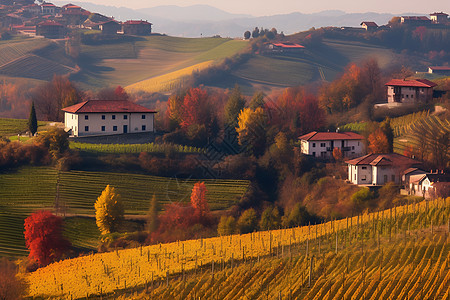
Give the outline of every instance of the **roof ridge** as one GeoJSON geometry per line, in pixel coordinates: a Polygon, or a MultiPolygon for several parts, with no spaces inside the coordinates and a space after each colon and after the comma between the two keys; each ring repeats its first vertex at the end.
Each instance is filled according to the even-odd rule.
{"type": "Polygon", "coordinates": [[[86,101],[79,103],[82,104],[75,112],[75,113],[79,111],[77,110],[79,110],[89,102],[91,100],[86,100],[86,101]]]}

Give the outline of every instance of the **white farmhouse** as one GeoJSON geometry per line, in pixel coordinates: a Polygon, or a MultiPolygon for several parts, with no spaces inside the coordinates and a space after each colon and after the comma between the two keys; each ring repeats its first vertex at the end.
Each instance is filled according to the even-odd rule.
{"type": "Polygon", "coordinates": [[[383,185],[389,182],[393,182],[400,185],[402,179],[402,175],[407,168],[420,167],[421,162],[399,154],[393,153],[388,154],[370,154],[347,161],[346,162],[348,166],[348,180],[354,184],[359,185],[372,185],[376,186],[383,185]]]}
{"type": "Polygon", "coordinates": [[[359,156],[364,154],[364,142],[363,144],[364,137],[358,134],[351,132],[318,132],[314,131],[299,137],[301,148],[301,152],[304,154],[311,155],[315,157],[328,158],[332,157],[333,148],[339,148],[345,158],[359,156]]]}
{"type": "Polygon", "coordinates": [[[154,132],[154,115],[156,112],[140,105],[124,100],[90,100],[62,109],[65,113],[65,128],[70,131],[72,136],[108,135],[133,133],[154,132]]]}
{"type": "Polygon", "coordinates": [[[433,97],[433,89],[437,84],[426,79],[403,80],[401,79],[392,79],[384,85],[387,86],[387,99],[388,103],[411,103],[409,104],[418,103],[427,103],[431,101],[433,97]]]}

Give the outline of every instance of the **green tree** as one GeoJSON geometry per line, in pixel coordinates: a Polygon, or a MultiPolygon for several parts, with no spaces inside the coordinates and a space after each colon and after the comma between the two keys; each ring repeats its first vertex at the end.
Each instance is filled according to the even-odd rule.
{"type": "Polygon", "coordinates": [[[381,130],[385,135],[387,139],[388,145],[388,153],[392,153],[393,152],[393,148],[394,136],[393,130],[391,126],[390,118],[386,118],[380,125],[380,128],[381,130]]]}
{"type": "Polygon", "coordinates": [[[37,131],[38,126],[36,114],[34,103],[35,102],[32,102],[30,113],[27,125],[29,130],[33,136],[37,131]]]}
{"type": "Polygon", "coordinates": [[[301,205],[301,203],[297,203],[288,215],[283,218],[283,226],[286,227],[293,227],[305,225],[310,221],[311,217],[311,216],[304,206],[301,205]]]}
{"type": "Polygon", "coordinates": [[[53,127],[47,131],[39,134],[36,138],[36,143],[42,145],[47,148],[50,154],[52,155],[53,159],[59,159],[69,148],[68,133],[63,130],[59,128],[53,127]]]}
{"type": "Polygon", "coordinates": [[[107,234],[113,232],[117,232],[124,218],[124,209],[122,204],[121,197],[117,192],[116,194],[115,188],[107,185],[100,196],[98,198],[95,204],[96,214],[96,223],[100,230],[102,234],[107,234]]]}
{"type": "Polygon", "coordinates": [[[244,32],[244,39],[248,40],[248,38],[249,40],[251,36],[251,32],[247,30],[247,31],[244,32]]]}
{"type": "Polygon", "coordinates": [[[256,229],[258,224],[256,212],[253,208],[250,208],[242,213],[237,222],[237,227],[240,233],[244,234],[252,232],[256,229]]]}
{"type": "Polygon", "coordinates": [[[155,232],[158,227],[159,223],[158,215],[159,209],[160,211],[159,203],[154,193],[153,195],[148,213],[147,222],[147,229],[149,233],[155,232]]]}
{"type": "Polygon", "coordinates": [[[236,231],[236,221],[234,217],[230,216],[221,216],[218,226],[218,234],[221,236],[230,235],[235,233],[236,231]]]}
{"type": "Polygon", "coordinates": [[[374,198],[374,197],[373,193],[369,190],[369,188],[364,187],[359,190],[352,195],[351,200],[351,201],[353,205],[356,210],[360,211],[366,207],[368,206],[370,200],[374,198]]]}
{"type": "Polygon", "coordinates": [[[237,125],[237,121],[239,114],[240,113],[242,109],[244,109],[246,103],[245,100],[242,95],[240,89],[238,85],[235,85],[235,86],[229,97],[227,102],[225,106],[225,122],[231,127],[236,127],[237,125]]]}
{"type": "Polygon", "coordinates": [[[281,224],[281,217],[280,217],[278,209],[275,207],[268,207],[263,211],[259,224],[259,228],[262,230],[270,230],[279,228],[281,224]]]}
{"type": "Polygon", "coordinates": [[[260,34],[260,31],[258,27],[254,27],[256,28],[252,31],[252,37],[254,38],[258,38],[260,34]]]}

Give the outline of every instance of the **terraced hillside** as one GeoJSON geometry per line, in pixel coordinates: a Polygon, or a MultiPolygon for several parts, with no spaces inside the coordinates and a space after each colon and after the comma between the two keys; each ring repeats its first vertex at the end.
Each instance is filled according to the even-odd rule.
{"type": "Polygon", "coordinates": [[[0,75],[7,76],[13,78],[25,78],[43,80],[50,80],[55,74],[60,75],[68,74],[77,71],[76,66],[72,59],[65,54],[64,46],[43,38],[27,38],[10,41],[0,42],[0,75]]]}
{"type": "Polygon", "coordinates": [[[33,297],[61,297],[66,298],[95,297],[110,295],[116,298],[122,293],[124,299],[154,298],[163,299],[178,297],[185,299],[412,299],[448,299],[450,283],[450,246],[449,242],[450,218],[450,198],[404,206],[318,225],[196,240],[177,242],[86,256],[54,263],[27,276],[30,286],[29,295],[33,297]]]}
{"type": "MultiPolygon", "coordinates": [[[[166,204],[190,201],[190,196],[193,185],[199,180],[171,178],[134,174],[74,171],[58,173],[55,169],[47,167],[24,167],[14,171],[0,174],[0,238],[0,256],[6,255],[10,256],[21,255],[26,251],[23,240],[23,219],[36,209],[48,209],[55,210],[55,205],[59,207],[58,211],[73,216],[86,216],[93,217],[95,213],[94,208],[95,201],[107,184],[114,186],[123,197],[126,215],[145,215],[150,205],[150,200],[154,193],[162,205],[166,204]],[[11,226],[10,219],[15,219],[11,226]]],[[[242,197],[247,190],[249,182],[241,180],[204,180],[208,191],[208,199],[211,210],[227,209],[242,197]]],[[[89,242],[97,238],[98,232],[94,228],[96,222],[92,219],[87,220],[77,218],[66,224],[66,232],[75,242],[76,246],[86,246],[95,249],[95,243],[89,242]],[[83,224],[89,229],[81,237],[74,232],[83,224]]]]}
{"type": "Polygon", "coordinates": [[[152,36],[124,40],[120,43],[112,44],[83,45],[81,55],[86,62],[81,65],[83,71],[71,77],[85,88],[101,88],[115,85],[128,86],[140,81],[139,88],[131,86],[130,90],[154,91],[153,83],[161,81],[157,79],[160,75],[170,74],[170,79],[163,78],[163,82],[169,80],[174,81],[196,69],[201,69],[206,63],[210,64],[231,56],[241,50],[247,45],[246,41],[217,38],[181,38],[165,36],[152,36]],[[185,68],[184,72],[178,73],[185,68]]]}

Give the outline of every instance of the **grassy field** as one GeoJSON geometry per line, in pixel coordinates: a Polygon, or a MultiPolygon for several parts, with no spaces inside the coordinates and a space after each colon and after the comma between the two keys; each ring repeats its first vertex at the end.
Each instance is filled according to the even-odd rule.
{"type": "Polygon", "coordinates": [[[168,299],[176,295],[183,299],[244,299],[438,299],[448,299],[450,278],[450,250],[448,226],[450,214],[450,197],[446,200],[426,201],[415,204],[316,225],[294,228],[163,244],[92,255],[57,262],[28,275],[27,279],[30,284],[29,297],[99,297],[113,294],[117,298],[121,293],[124,300],[132,295],[134,299],[154,297],[158,299],[168,299]],[[136,291],[144,291],[139,297],[136,291]]]}
{"type": "Polygon", "coordinates": [[[219,61],[238,52],[246,46],[247,42],[236,40],[217,38],[181,38],[165,36],[151,36],[112,45],[83,45],[82,54],[87,63],[81,66],[83,71],[71,77],[85,88],[101,88],[114,85],[126,86],[163,75],[171,73],[170,77],[175,81],[174,75],[177,71],[185,69],[184,73],[191,68],[189,75],[200,64],[211,61],[219,61]]]}
{"type": "MultiPolygon", "coordinates": [[[[18,119],[0,118],[0,137],[6,137],[14,135],[16,135],[19,133],[26,132],[28,129],[27,124],[28,120],[24,119],[18,119]]],[[[38,125],[39,126],[44,126],[49,122],[40,121],[39,120],[38,125]]]]}
{"type": "Polygon", "coordinates": [[[110,153],[118,154],[129,153],[138,153],[142,152],[153,153],[166,153],[166,151],[172,151],[175,153],[201,153],[203,149],[184,145],[162,144],[151,143],[143,144],[94,144],[88,143],[70,142],[70,148],[88,152],[105,154],[110,153]]]}
{"type": "MultiPolygon", "coordinates": [[[[23,239],[23,219],[35,210],[44,209],[54,210],[58,185],[60,209],[71,216],[81,215],[86,216],[95,216],[94,203],[107,184],[114,186],[121,195],[124,202],[125,211],[126,215],[146,215],[151,199],[154,193],[161,204],[184,202],[190,201],[190,196],[193,185],[199,180],[188,179],[170,178],[135,174],[75,171],[58,173],[55,169],[47,167],[24,167],[17,170],[0,173],[0,237],[0,256],[6,255],[11,256],[22,255],[25,251],[23,239]],[[9,220],[15,220],[12,224],[9,220]]],[[[249,182],[241,180],[204,180],[208,191],[208,200],[211,210],[227,209],[242,197],[248,188],[249,182]]],[[[66,224],[66,232],[76,247],[95,249],[98,233],[94,228],[95,224],[92,219],[75,219],[66,224]],[[79,236],[76,231],[86,225],[87,229],[79,236]]]]}

